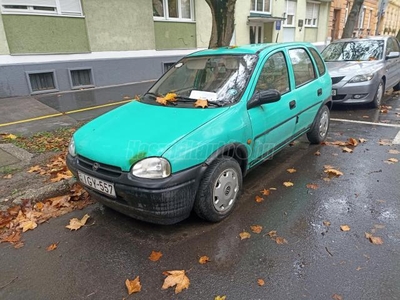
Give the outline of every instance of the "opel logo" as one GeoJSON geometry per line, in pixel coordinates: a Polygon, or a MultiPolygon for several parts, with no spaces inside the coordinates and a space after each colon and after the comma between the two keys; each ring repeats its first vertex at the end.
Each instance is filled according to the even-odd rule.
{"type": "Polygon", "coordinates": [[[97,171],[99,169],[100,165],[99,163],[94,163],[92,167],[93,172],[94,171],[97,171]]]}

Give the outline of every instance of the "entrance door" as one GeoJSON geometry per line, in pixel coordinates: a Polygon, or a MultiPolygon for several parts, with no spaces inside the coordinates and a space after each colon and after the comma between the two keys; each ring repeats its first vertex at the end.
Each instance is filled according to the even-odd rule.
{"type": "Polygon", "coordinates": [[[250,24],[250,43],[252,44],[263,43],[264,35],[263,25],[262,23],[260,24],[250,24]]]}
{"type": "Polygon", "coordinates": [[[293,27],[284,27],[283,30],[283,42],[291,42],[295,41],[295,28],[293,27]]]}

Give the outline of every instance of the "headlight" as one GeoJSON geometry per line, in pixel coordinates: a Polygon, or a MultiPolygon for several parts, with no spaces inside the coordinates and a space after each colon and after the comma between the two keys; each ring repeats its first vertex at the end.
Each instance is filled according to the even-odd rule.
{"type": "Polygon", "coordinates": [[[372,80],[372,79],[374,75],[375,74],[372,73],[368,74],[358,75],[352,78],[349,82],[350,83],[355,83],[368,81],[372,80]]]}
{"type": "Polygon", "coordinates": [[[68,147],[68,151],[71,156],[75,157],[76,155],[75,143],[73,138],[72,137],[68,147]]]}
{"type": "Polygon", "coordinates": [[[157,157],[152,157],[148,158],[142,160],[138,162],[132,167],[131,172],[134,176],[145,178],[155,179],[160,178],[165,178],[171,175],[171,168],[170,164],[166,159],[157,157]]]}

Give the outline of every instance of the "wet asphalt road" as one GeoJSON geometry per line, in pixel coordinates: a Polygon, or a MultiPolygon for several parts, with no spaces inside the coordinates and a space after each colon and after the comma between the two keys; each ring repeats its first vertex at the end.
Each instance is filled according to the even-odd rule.
{"type": "MultiPolygon", "coordinates": [[[[349,138],[365,138],[366,142],[355,147],[353,153],[345,153],[335,146],[309,145],[306,139],[302,138],[250,173],[244,180],[244,193],[232,216],[219,224],[206,223],[193,216],[179,224],[171,226],[158,226],[136,221],[97,204],[50,221],[23,235],[25,246],[17,250],[8,245],[0,244],[0,299],[124,299],[213,299],[218,295],[226,295],[228,299],[331,299],[336,294],[346,299],[400,299],[400,163],[390,164],[383,162],[392,157],[399,159],[400,155],[390,154],[388,150],[400,150],[400,145],[382,146],[378,142],[383,139],[393,140],[400,128],[333,121],[328,141],[345,141],[349,138]],[[164,279],[163,270],[186,270],[191,283],[189,288],[176,296],[172,290],[160,290],[164,279]],[[86,212],[91,216],[86,227],[73,233],[64,227],[72,217],[81,218],[86,212]],[[132,279],[139,275],[143,291],[128,298],[124,283],[127,278],[132,279]],[[325,182],[324,166],[329,164],[342,171],[344,175],[325,182]],[[276,188],[263,202],[257,203],[254,199],[263,188],[276,188]],[[266,234],[272,230],[287,240],[287,244],[278,245],[266,234]],[[365,231],[382,238],[383,245],[373,245],[365,236],[365,231]],[[153,249],[164,254],[157,263],[147,259],[153,249]],[[252,233],[250,225],[260,225],[264,227],[260,234],[252,233]],[[199,256],[207,255],[211,261],[204,265],[198,263],[199,256]],[[59,241],[58,248],[50,253],[45,250],[47,246],[59,241]],[[240,240],[239,235],[244,230],[251,233],[249,240],[240,240]],[[341,231],[340,226],[346,224],[351,228],[348,232],[341,231]],[[286,181],[294,182],[294,186],[288,188],[282,185],[286,181]],[[309,183],[319,185],[316,190],[306,188],[309,183]],[[265,281],[264,287],[257,284],[258,278],[265,281]],[[292,174],[286,172],[289,167],[298,171],[292,174]],[[330,222],[330,226],[324,225],[324,221],[330,222]],[[321,156],[313,155],[320,150],[321,156]]],[[[393,106],[387,113],[356,107],[334,108],[331,118],[357,120],[371,122],[389,120],[389,124],[400,124],[400,104],[399,95],[388,97],[387,105],[393,106]]]]}

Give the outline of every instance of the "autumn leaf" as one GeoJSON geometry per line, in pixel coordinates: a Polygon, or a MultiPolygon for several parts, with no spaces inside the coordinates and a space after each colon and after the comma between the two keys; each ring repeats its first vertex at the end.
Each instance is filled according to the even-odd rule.
{"type": "Polygon", "coordinates": [[[319,150],[315,152],[314,155],[316,156],[320,156],[321,154],[319,150]]]}
{"type": "Polygon", "coordinates": [[[8,174],[2,177],[5,179],[10,179],[14,176],[12,174],[8,174]]]}
{"type": "Polygon", "coordinates": [[[210,261],[210,258],[207,256],[201,256],[199,259],[199,263],[201,264],[205,264],[210,261]]]}
{"type": "Polygon", "coordinates": [[[62,173],[57,173],[56,177],[55,177],[49,180],[52,182],[58,182],[64,179],[68,179],[72,178],[73,174],[69,171],[64,174],[62,173]]]}
{"type": "Polygon", "coordinates": [[[156,97],[156,102],[163,105],[167,105],[167,102],[165,98],[161,97],[156,97]]]}
{"type": "Polygon", "coordinates": [[[132,280],[126,279],[125,284],[127,288],[129,296],[130,295],[141,291],[141,285],[140,280],[138,275],[134,280],[132,280]]]}
{"type": "Polygon", "coordinates": [[[344,232],[349,231],[350,231],[350,227],[347,225],[341,225],[340,227],[341,231],[346,231],[344,232]]]}
{"type": "Polygon", "coordinates": [[[390,158],[387,160],[383,162],[390,164],[393,164],[398,162],[398,159],[394,158],[390,158]]]}
{"type": "Polygon", "coordinates": [[[169,102],[173,102],[176,101],[177,94],[175,93],[167,93],[165,97],[164,98],[165,100],[169,102]]]}
{"type": "Polygon", "coordinates": [[[172,287],[176,286],[175,289],[175,294],[181,293],[183,289],[188,289],[190,282],[189,278],[185,275],[185,271],[183,270],[175,270],[171,271],[166,271],[162,273],[167,276],[164,281],[162,288],[163,290],[172,287]]]}
{"type": "Polygon", "coordinates": [[[354,138],[349,138],[347,142],[348,145],[356,147],[358,145],[358,141],[354,138]]]}
{"type": "Polygon", "coordinates": [[[285,182],[282,184],[286,187],[291,187],[295,185],[291,182],[285,182]]]}
{"type": "Polygon", "coordinates": [[[251,236],[251,234],[245,231],[244,231],[239,234],[239,235],[241,239],[241,240],[250,238],[251,236]]]}
{"type": "Polygon", "coordinates": [[[391,148],[388,152],[391,154],[400,154],[400,151],[392,149],[391,148]]]}
{"type": "Polygon", "coordinates": [[[276,191],[278,189],[273,187],[272,187],[270,188],[269,189],[269,190],[273,190],[276,191]]]}
{"type": "Polygon", "coordinates": [[[323,221],[323,225],[327,227],[328,227],[332,224],[328,221],[323,221]]]}
{"type": "Polygon", "coordinates": [[[333,296],[332,294],[332,299],[337,300],[343,300],[342,296],[338,295],[339,294],[334,294],[333,296]]]}
{"type": "Polygon", "coordinates": [[[250,226],[250,227],[252,231],[253,232],[259,234],[262,230],[263,227],[259,225],[252,225],[254,226],[250,226]]]}
{"type": "Polygon", "coordinates": [[[288,169],[287,170],[288,173],[293,173],[297,172],[297,170],[293,168],[290,168],[288,169]]]}
{"type": "Polygon", "coordinates": [[[0,237],[0,243],[4,242],[15,243],[20,242],[21,236],[21,232],[19,231],[13,231],[12,233],[7,236],[3,237],[0,237]]]}
{"type": "Polygon", "coordinates": [[[196,107],[199,107],[204,108],[208,107],[208,102],[207,100],[199,99],[194,103],[195,108],[196,107]]]}
{"type": "Polygon", "coordinates": [[[264,202],[264,198],[261,197],[257,195],[255,198],[255,201],[258,203],[262,202],[263,200],[264,202]]]}
{"type": "Polygon", "coordinates": [[[347,147],[343,147],[342,150],[344,152],[348,153],[352,153],[353,151],[353,150],[347,147]]]}
{"type": "Polygon", "coordinates": [[[379,237],[376,237],[371,235],[369,238],[370,242],[376,245],[380,245],[383,244],[383,240],[379,237]]]}
{"type": "Polygon", "coordinates": [[[219,296],[219,295],[215,297],[214,300],[226,300],[226,296],[225,295],[223,296],[219,296]]]}
{"type": "Polygon", "coordinates": [[[38,165],[34,166],[32,166],[28,171],[28,173],[39,172],[42,170],[40,166],[38,165]]]}
{"type": "Polygon", "coordinates": [[[379,145],[385,146],[389,146],[392,145],[391,141],[386,139],[382,139],[379,141],[379,145]]]}
{"type": "Polygon", "coordinates": [[[37,227],[37,223],[36,222],[32,220],[27,220],[29,221],[22,222],[19,227],[20,228],[22,228],[22,231],[25,232],[29,230],[32,230],[36,228],[37,227]]]}
{"type": "Polygon", "coordinates": [[[272,239],[272,237],[276,237],[277,235],[277,231],[273,230],[267,233],[267,235],[269,235],[272,239]]]}
{"type": "Polygon", "coordinates": [[[257,282],[259,286],[264,286],[265,285],[265,281],[262,279],[258,279],[257,282]]]}
{"type": "Polygon", "coordinates": [[[367,139],[361,138],[359,138],[359,142],[362,143],[368,142],[367,141],[367,139]]]}
{"type": "Polygon", "coordinates": [[[79,229],[86,224],[87,220],[91,217],[87,214],[85,214],[82,218],[81,220],[74,218],[70,220],[70,224],[65,227],[69,229],[72,231],[73,230],[77,230],[79,229]]]}
{"type": "Polygon", "coordinates": [[[1,136],[5,139],[9,139],[13,140],[17,139],[17,136],[12,134],[1,134],[1,136]]]}
{"type": "Polygon", "coordinates": [[[54,243],[50,245],[45,249],[48,251],[52,251],[56,249],[58,245],[58,243],[54,243]]]}
{"type": "Polygon", "coordinates": [[[150,260],[154,262],[158,261],[163,255],[162,252],[160,252],[152,251],[149,257],[150,260]]]}
{"type": "Polygon", "coordinates": [[[332,168],[329,168],[324,171],[324,172],[329,174],[327,175],[332,175],[338,177],[342,175],[343,175],[343,173],[337,170],[332,168]]]}
{"type": "Polygon", "coordinates": [[[288,243],[286,239],[282,237],[276,237],[275,240],[276,243],[279,244],[286,244],[288,243]]]}
{"type": "Polygon", "coordinates": [[[265,196],[271,195],[270,194],[270,190],[268,189],[264,189],[260,192],[265,196]]]}
{"type": "Polygon", "coordinates": [[[306,186],[307,188],[315,190],[318,189],[318,185],[316,184],[307,184],[306,186]]]}

